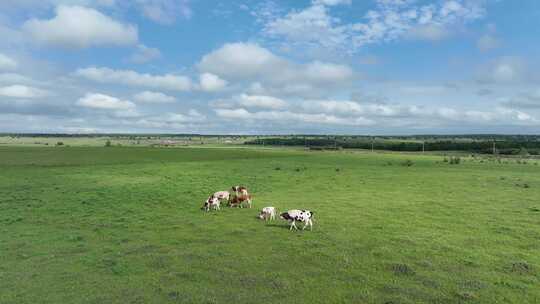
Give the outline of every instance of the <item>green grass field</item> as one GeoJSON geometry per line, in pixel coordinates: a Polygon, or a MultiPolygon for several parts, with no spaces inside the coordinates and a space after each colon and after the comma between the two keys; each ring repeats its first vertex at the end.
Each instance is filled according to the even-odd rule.
{"type": "Polygon", "coordinates": [[[540,167],[532,162],[526,164],[467,161],[455,166],[442,162],[443,156],[357,153],[353,152],[310,152],[274,149],[238,149],[103,147],[9,147],[0,147],[0,303],[540,303],[540,167]],[[238,184],[247,185],[254,198],[254,209],[225,208],[221,211],[206,213],[199,209],[208,194],[238,184]],[[289,231],[286,221],[278,220],[267,224],[255,218],[259,209],[265,206],[274,206],[281,210],[303,208],[315,211],[314,231],[289,231]],[[406,159],[412,160],[413,166],[400,165],[406,159]]]}

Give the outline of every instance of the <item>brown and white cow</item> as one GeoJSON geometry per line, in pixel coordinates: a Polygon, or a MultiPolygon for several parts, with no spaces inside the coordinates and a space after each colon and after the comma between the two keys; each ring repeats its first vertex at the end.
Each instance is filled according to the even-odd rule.
{"type": "Polygon", "coordinates": [[[202,208],[200,208],[206,211],[207,212],[211,210],[209,209],[220,210],[220,200],[216,197],[213,195],[211,195],[204,203],[202,208]]]}
{"type": "Polygon", "coordinates": [[[245,195],[249,195],[247,188],[243,186],[233,186],[232,188],[232,192],[236,195],[234,196],[245,195]]]}
{"type": "Polygon", "coordinates": [[[247,194],[248,195],[244,195],[240,194],[242,195],[237,195],[233,197],[229,200],[229,206],[232,207],[238,206],[243,209],[243,205],[246,201],[250,209],[252,206],[251,195],[247,194]]]}

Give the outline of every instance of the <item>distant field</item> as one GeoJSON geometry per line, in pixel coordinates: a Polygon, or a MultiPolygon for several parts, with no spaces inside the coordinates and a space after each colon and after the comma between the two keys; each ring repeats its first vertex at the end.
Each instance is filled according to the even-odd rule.
{"type": "Polygon", "coordinates": [[[97,146],[104,147],[108,140],[112,146],[139,146],[141,147],[155,145],[162,146],[215,145],[232,145],[243,144],[247,137],[212,137],[190,136],[179,137],[167,136],[145,136],[139,135],[109,136],[105,135],[95,136],[75,136],[71,137],[61,136],[56,136],[37,137],[25,135],[23,136],[0,136],[0,146],[39,146],[41,147],[62,145],[63,146],[97,146]]]}
{"type": "Polygon", "coordinates": [[[462,158],[460,164],[451,165],[436,155],[359,153],[349,151],[323,152],[277,149],[191,148],[103,147],[103,140],[92,147],[52,147],[0,146],[0,303],[540,303],[540,167],[534,159],[525,164],[509,161],[500,163],[483,159],[462,158]],[[253,194],[255,209],[229,209],[208,213],[199,210],[204,199],[213,191],[226,189],[235,184],[245,184],[253,194]],[[270,204],[280,209],[304,208],[315,211],[314,231],[291,232],[284,221],[279,220],[266,224],[254,218],[259,209],[270,204]]]}

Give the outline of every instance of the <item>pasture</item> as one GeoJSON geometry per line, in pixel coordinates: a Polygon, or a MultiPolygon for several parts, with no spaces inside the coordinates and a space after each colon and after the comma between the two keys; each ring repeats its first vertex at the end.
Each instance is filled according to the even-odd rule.
{"type": "Polygon", "coordinates": [[[312,152],[280,149],[100,147],[11,147],[0,147],[0,303],[540,303],[540,167],[532,162],[525,164],[465,160],[456,166],[445,163],[442,156],[429,155],[346,152],[312,152]],[[254,209],[224,208],[220,211],[205,213],[199,209],[209,194],[237,184],[246,185],[253,196],[254,209]],[[280,220],[265,223],[255,217],[264,206],[275,206],[280,211],[297,208],[314,210],[314,231],[289,231],[287,222],[280,220]]]}

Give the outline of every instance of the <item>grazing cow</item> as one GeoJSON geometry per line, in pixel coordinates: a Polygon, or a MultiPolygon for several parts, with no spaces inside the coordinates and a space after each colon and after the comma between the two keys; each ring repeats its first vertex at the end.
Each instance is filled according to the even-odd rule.
{"type": "Polygon", "coordinates": [[[298,210],[294,209],[280,214],[280,218],[281,218],[290,222],[290,229],[291,231],[294,227],[296,230],[298,229],[295,224],[296,220],[297,221],[305,223],[302,229],[303,230],[308,226],[309,226],[311,231],[312,229],[313,224],[312,222],[313,212],[308,210],[298,210]]]}
{"type": "Polygon", "coordinates": [[[233,186],[232,189],[236,196],[243,195],[248,195],[248,192],[246,187],[242,186],[233,186]]]}
{"type": "Polygon", "coordinates": [[[266,221],[271,220],[275,220],[276,212],[276,208],[274,207],[264,207],[260,213],[258,217],[260,218],[258,219],[263,219],[266,221]]]}
{"type": "Polygon", "coordinates": [[[225,200],[229,201],[230,197],[230,193],[227,191],[218,191],[213,194],[213,196],[220,200],[220,201],[225,200]]]}
{"type": "Polygon", "coordinates": [[[248,203],[250,209],[252,206],[251,196],[248,194],[246,195],[238,195],[231,198],[229,202],[229,206],[231,207],[238,206],[241,208],[243,207],[243,203],[246,202],[248,203]]]}
{"type": "Polygon", "coordinates": [[[213,208],[215,210],[220,210],[220,201],[218,198],[213,195],[211,195],[204,203],[203,207],[200,209],[204,209],[207,213],[211,209],[213,208]]]}

